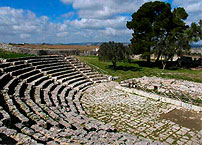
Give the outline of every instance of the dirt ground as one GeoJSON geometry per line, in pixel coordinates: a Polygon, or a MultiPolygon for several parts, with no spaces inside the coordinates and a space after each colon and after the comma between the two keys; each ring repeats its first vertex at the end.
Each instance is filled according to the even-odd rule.
{"type": "Polygon", "coordinates": [[[180,125],[188,128],[192,130],[198,130],[198,131],[202,130],[202,123],[201,119],[202,115],[201,113],[198,113],[191,111],[175,109],[171,111],[170,112],[165,114],[161,114],[161,118],[163,119],[167,119],[172,121],[180,125]]]}
{"type": "Polygon", "coordinates": [[[14,45],[17,46],[26,48],[39,49],[72,49],[81,50],[85,50],[87,51],[96,49],[96,48],[100,46],[88,45],[51,45],[43,44],[45,45],[41,44],[25,44],[23,45],[14,45]]]}

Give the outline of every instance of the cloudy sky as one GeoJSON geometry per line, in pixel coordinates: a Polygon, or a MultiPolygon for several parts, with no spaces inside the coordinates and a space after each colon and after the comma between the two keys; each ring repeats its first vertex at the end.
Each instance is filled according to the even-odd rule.
{"type": "MultiPolygon", "coordinates": [[[[129,42],[131,38],[131,32],[126,27],[126,22],[131,19],[132,13],[138,10],[139,7],[144,3],[151,0],[0,0],[0,42],[7,42],[20,43],[24,42],[29,43],[65,43],[88,42],[119,41],[117,42],[129,42]]],[[[161,0],[171,4],[172,8],[183,6],[190,15],[186,21],[188,25],[193,22],[198,22],[200,18],[202,18],[202,0],[161,0]]]]}

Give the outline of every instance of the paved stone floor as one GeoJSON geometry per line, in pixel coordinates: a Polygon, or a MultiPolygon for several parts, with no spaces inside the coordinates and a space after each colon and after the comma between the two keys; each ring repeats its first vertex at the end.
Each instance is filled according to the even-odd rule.
{"type": "Polygon", "coordinates": [[[189,119],[192,119],[193,124],[198,123],[195,128],[187,126],[182,123],[178,122],[179,118],[172,118],[172,113],[170,117],[173,119],[168,119],[170,118],[165,116],[169,113],[176,110],[187,111],[176,106],[158,101],[153,100],[149,98],[136,95],[124,92],[115,88],[119,84],[115,82],[108,82],[99,84],[86,90],[81,100],[83,106],[88,116],[92,117],[109,124],[118,129],[118,131],[123,132],[134,134],[141,138],[145,138],[154,140],[158,140],[165,143],[172,144],[192,144],[196,145],[198,144],[202,144],[202,113],[193,112],[194,115],[190,116],[189,119]]]}

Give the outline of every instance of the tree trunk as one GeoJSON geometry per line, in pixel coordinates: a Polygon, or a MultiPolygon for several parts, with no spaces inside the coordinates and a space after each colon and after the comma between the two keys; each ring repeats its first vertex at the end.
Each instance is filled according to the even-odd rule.
{"type": "Polygon", "coordinates": [[[113,69],[116,70],[116,62],[112,62],[113,64],[113,69]]]}
{"type": "Polygon", "coordinates": [[[150,64],[150,55],[147,56],[147,62],[149,66],[150,64]]]}
{"type": "Polygon", "coordinates": [[[167,63],[163,61],[162,60],[163,69],[164,71],[167,63]]]}
{"type": "Polygon", "coordinates": [[[148,49],[147,60],[148,65],[150,66],[150,61],[151,63],[150,58],[150,54],[151,48],[149,47],[148,49]]]}
{"type": "Polygon", "coordinates": [[[164,68],[162,68],[164,71],[167,63],[167,60],[165,58],[163,59],[162,55],[161,57],[162,67],[164,68]]]}
{"type": "Polygon", "coordinates": [[[116,59],[112,59],[112,63],[114,71],[116,68],[116,59]]]}
{"type": "Polygon", "coordinates": [[[155,62],[156,63],[158,63],[159,60],[161,55],[161,50],[158,54],[157,58],[155,62]]]}

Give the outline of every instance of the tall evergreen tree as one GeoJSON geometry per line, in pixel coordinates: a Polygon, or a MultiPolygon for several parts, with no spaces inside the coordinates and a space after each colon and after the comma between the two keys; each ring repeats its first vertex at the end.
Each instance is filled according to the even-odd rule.
{"type": "Polygon", "coordinates": [[[133,37],[131,40],[132,48],[134,54],[141,54],[147,57],[147,62],[150,63],[150,54],[154,53],[157,57],[157,62],[161,57],[163,64],[163,68],[165,68],[167,61],[172,59],[175,54],[182,55],[185,50],[189,49],[189,39],[185,33],[185,30],[187,30],[188,26],[186,26],[184,21],[188,16],[183,7],[175,8],[172,12],[170,4],[162,2],[156,1],[154,2],[149,2],[142,5],[139,10],[132,15],[132,21],[127,22],[127,28],[134,30],[133,37]]]}
{"type": "Polygon", "coordinates": [[[135,54],[142,54],[142,56],[147,58],[147,62],[149,63],[150,61],[150,57],[151,51],[157,47],[156,43],[161,39],[165,39],[167,32],[170,26],[169,23],[172,18],[172,16],[170,4],[166,4],[163,2],[156,1],[154,2],[149,2],[144,4],[139,8],[137,12],[133,13],[132,17],[132,21],[127,22],[127,26],[128,28],[133,30],[133,37],[131,40],[132,52],[135,54]]]}

